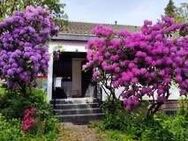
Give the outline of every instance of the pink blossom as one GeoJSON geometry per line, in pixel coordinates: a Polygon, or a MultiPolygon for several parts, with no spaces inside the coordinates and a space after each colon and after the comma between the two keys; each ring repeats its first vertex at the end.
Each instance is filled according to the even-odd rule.
{"type": "Polygon", "coordinates": [[[24,112],[24,113],[22,121],[22,131],[27,132],[28,132],[34,127],[35,123],[35,118],[34,120],[36,113],[36,109],[32,107],[27,108],[24,112]]]}
{"type": "Polygon", "coordinates": [[[93,32],[96,36],[94,40],[89,40],[88,45],[88,50],[87,54],[88,62],[86,66],[91,68],[94,70],[93,74],[98,82],[102,81],[100,75],[105,74],[106,74],[106,77],[103,75],[103,79],[110,79],[107,76],[111,76],[112,85],[112,89],[116,88],[121,87],[125,88],[125,92],[123,92],[122,97],[124,100],[124,104],[127,109],[131,110],[138,105],[141,100],[143,96],[153,96],[157,95],[157,101],[162,103],[168,99],[167,93],[173,81],[176,83],[182,94],[187,94],[188,88],[188,50],[187,48],[188,44],[188,40],[187,36],[179,37],[174,37],[168,36],[175,32],[179,32],[181,25],[176,23],[172,18],[167,17],[163,17],[155,24],[150,21],[145,21],[142,27],[140,32],[133,32],[123,31],[115,32],[111,27],[98,26],[94,28],[93,32]],[[96,72],[99,70],[101,73],[96,72]]]}

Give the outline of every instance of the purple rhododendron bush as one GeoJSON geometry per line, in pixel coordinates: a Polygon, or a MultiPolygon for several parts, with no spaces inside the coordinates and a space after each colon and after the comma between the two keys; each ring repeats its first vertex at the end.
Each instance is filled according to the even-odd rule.
{"type": "Polygon", "coordinates": [[[108,99],[112,100],[117,99],[116,90],[121,88],[121,93],[119,98],[123,99],[124,106],[128,111],[132,111],[136,107],[138,107],[141,101],[147,96],[150,100],[150,105],[148,109],[147,116],[151,116],[156,113],[164,102],[168,100],[169,96],[175,94],[168,91],[174,82],[180,90],[180,95],[187,95],[188,87],[188,35],[180,36],[179,32],[183,33],[182,28],[185,29],[185,24],[176,23],[172,18],[167,17],[163,17],[158,22],[154,24],[150,21],[145,21],[139,32],[130,32],[126,30],[118,31],[114,30],[110,27],[100,25],[93,29],[93,33],[97,36],[96,37],[88,41],[87,48],[88,49],[87,56],[88,61],[84,68],[85,69],[93,69],[93,79],[101,84],[104,92],[108,95],[108,99]]]}
{"type": "Polygon", "coordinates": [[[0,22],[0,79],[4,80],[5,84],[4,88],[1,88],[3,95],[0,95],[0,117],[2,116],[7,119],[4,121],[0,121],[0,138],[1,141],[13,140],[15,141],[26,140],[27,134],[32,134],[27,137],[33,138],[37,140],[56,140],[57,134],[57,124],[56,119],[54,119],[49,105],[47,104],[44,91],[35,88],[36,84],[36,79],[39,74],[46,75],[47,72],[49,56],[48,55],[48,42],[51,37],[57,34],[59,28],[56,26],[52,16],[48,10],[44,8],[40,7],[28,6],[25,10],[21,11],[17,11],[11,16],[6,18],[0,22]],[[16,118],[17,122],[16,127],[12,123],[12,118],[16,118]],[[11,123],[6,128],[1,122],[7,122],[11,123]],[[9,126],[12,129],[16,129],[9,133],[9,126]]]}
{"type": "Polygon", "coordinates": [[[15,90],[20,90],[24,93],[26,87],[30,87],[34,85],[36,77],[39,73],[46,74],[48,65],[48,46],[47,44],[50,37],[57,34],[57,28],[49,12],[41,7],[36,7],[28,6],[24,11],[20,12],[16,12],[11,16],[0,22],[0,57],[1,55],[0,62],[0,78],[6,80],[8,88],[15,90]]]}

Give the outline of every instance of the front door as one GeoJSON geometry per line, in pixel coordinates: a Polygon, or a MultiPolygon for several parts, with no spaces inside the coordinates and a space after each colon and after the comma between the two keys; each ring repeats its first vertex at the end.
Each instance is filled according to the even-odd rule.
{"type": "Polygon", "coordinates": [[[82,66],[86,59],[86,53],[81,53],[73,52],[75,53],[68,52],[65,52],[61,53],[58,60],[54,60],[53,73],[53,92],[52,97],[55,98],[76,98],[89,97],[93,96],[94,91],[94,87],[91,83],[91,71],[85,72],[82,71],[82,66]]]}
{"type": "Polygon", "coordinates": [[[71,95],[71,97],[81,97],[82,95],[82,89],[81,76],[82,78],[81,74],[82,68],[81,63],[84,58],[72,58],[72,87],[71,92],[72,90],[71,95]]]}

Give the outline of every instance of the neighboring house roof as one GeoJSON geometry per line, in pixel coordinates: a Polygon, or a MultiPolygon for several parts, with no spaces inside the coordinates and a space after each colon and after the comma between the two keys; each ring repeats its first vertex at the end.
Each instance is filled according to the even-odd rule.
{"type": "Polygon", "coordinates": [[[78,22],[68,22],[68,25],[63,28],[58,35],[58,36],[53,38],[53,40],[63,40],[80,41],[87,41],[90,37],[94,37],[94,36],[91,32],[92,29],[98,25],[101,25],[110,26],[116,30],[125,29],[131,32],[138,31],[139,31],[140,27],[136,26],[125,25],[111,24],[92,23],[78,22]]]}

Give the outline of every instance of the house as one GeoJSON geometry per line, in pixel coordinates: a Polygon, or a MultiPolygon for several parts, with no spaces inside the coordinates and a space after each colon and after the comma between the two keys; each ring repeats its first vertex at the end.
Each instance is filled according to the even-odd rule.
{"type": "MultiPolygon", "coordinates": [[[[48,82],[48,99],[51,100],[57,98],[78,98],[91,97],[95,96],[88,93],[88,88],[92,89],[91,82],[91,78],[92,72],[83,72],[82,70],[82,66],[86,61],[86,51],[85,47],[89,38],[95,37],[91,34],[91,30],[98,24],[90,23],[73,22],[69,22],[68,26],[63,29],[59,34],[58,36],[53,38],[49,45],[50,59],[49,65],[48,82]],[[57,60],[57,56],[54,56],[53,52],[58,49],[64,50],[61,52],[59,52],[58,57],[59,57],[57,60]]],[[[104,24],[110,26],[111,26],[117,30],[125,28],[129,30],[130,31],[137,31],[139,28],[135,26],[129,26],[121,25],[113,24],[115,25],[104,24]]]]}
{"type": "MultiPolygon", "coordinates": [[[[54,107],[55,111],[58,115],[60,117],[65,121],[72,121],[71,117],[72,118],[77,116],[79,121],[85,117],[88,119],[102,115],[98,102],[102,100],[102,95],[100,89],[96,83],[92,82],[92,72],[88,71],[86,72],[82,71],[82,66],[86,61],[86,51],[85,47],[87,43],[88,39],[89,39],[95,36],[91,34],[91,30],[99,23],[96,23],[69,22],[67,27],[66,27],[60,32],[58,36],[53,38],[49,44],[49,49],[50,57],[48,73],[48,78],[47,84],[41,82],[41,86],[43,85],[47,88],[47,92],[48,100],[53,102],[54,107]],[[59,50],[63,50],[62,52],[60,51],[55,53],[53,52],[59,50]]],[[[102,24],[110,26],[117,30],[125,28],[130,31],[137,31],[139,28],[135,26],[118,25],[117,23],[113,24],[102,24]]]]}
{"type": "MultiPolygon", "coordinates": [[[[47,89],[47,96],[49,101],[52,101],[54,108],[54,110],[58,117],[64,121],[69,121],[82,122],[89,121],[92,119],[98,119],[103,115],[101,111],[100,105],[100,101],[103,101],[105,98],[105,94],[101,91],[100,86],[92,81],[92,72],[88,71],[86,72],[82,71],[82,66],[86,61],[86,47],[87,41],[91,38],[95,36],[91,34],[91,30],[98,24],[92,23],[73,22],[69,22],[68,26],[61,31],[58,36],[53,38],[49,44],[49,49],[50,57],[48,73],[47,79],[48,79],[47,83],[41,83],[41,86],[45,86],[47,89]]],[[[172,87],[171,92],[176,93],[176,94],[169,98],[172,100],[167,104],[162,107],[166,110],[170,109],[173,110],[177,106],[176,102],[178,98],[178,91],[176,87],[172,87]]],[[[113,28],[118,30],[126,28],[128,30],[133,32],[139,30],[139,27],[133,26],[119,25],[116,23],[114,24],[103,24],[105,25],[112,26],[113,28]]]]}

